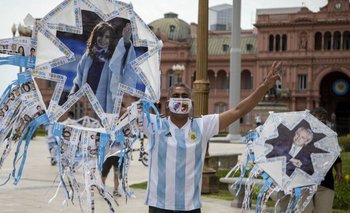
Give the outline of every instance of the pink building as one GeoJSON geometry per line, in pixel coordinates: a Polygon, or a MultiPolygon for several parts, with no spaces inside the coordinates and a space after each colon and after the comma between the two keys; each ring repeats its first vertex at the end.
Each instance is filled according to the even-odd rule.
{"type": "MultiPolygon", "coordinates": [[[[350,78],[350,11],[349,0],[329,0],[328,4],[315,13],[305,7],[291,8],[267,9],[257,10],[257,19],[254,30],[242,30],[241,35],[241,98],[245,97],[262,82],[272,63],[276,60],[283,61],[282,85],[277,88],[278,97],[276,106],[284,106],[279,110],[295,111],[307,109],[311,110],[319,106],[324,107],[329,113],[329,119],[335,120],[337,131],[341,134],[350,132],[350,94],[349,90],[350,78]]],[[[165,112],[167,88],[173,84],[177,78],[172,66],[176,64],[184,65],[183,82],[191,86],[195,78],[196,68],[196,24],[188,24],[180,19],[173,13],[167,13],[164,18],[153,21],[150,25],[155,33],[163,40],[164,44],[161,61],[162,83],[162,92],[160,104],[160,112],[165,112]]],[[[227,109],[228,105],[230,37],[230,32],[220,31],[210,31],[209,36],[208,76],[210,83],[209,106],[209,113],[218,113],[227,109]]],[[[241,119],[241,127],[243,132],[255,125],[254,116],[258,110],[264,120],[268,116],[267,108],[261,107],[241,119]]]]}

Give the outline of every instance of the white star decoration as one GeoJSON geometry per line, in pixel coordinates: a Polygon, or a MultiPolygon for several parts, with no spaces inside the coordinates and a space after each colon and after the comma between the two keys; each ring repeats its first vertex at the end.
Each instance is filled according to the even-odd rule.
{"type": "MultiPolygon", "coordinates": [[[[79,34],[83,33],[82,15],[81,11],[84,10],[95,12],[103,21],[108,21],[116,17],[123,18],[130,20],[132,32],[133,44],[136,47],[147,47],[148,51],[139,56],[133,61],[131,61],[131,66],[139,76],[142,81],[146,86],[145,92],[140,91],[120,84],[119,88],[119,96],[128,93],[137,97],[146,99],[152,102],[158,102],[160,97],[160,73],[159,68],[162,43],[142,20],[133,10],[132,5],[120,1],[104,0],[96,0],[92,1],[86,0],[65,0],[40,20],[36,23],[32,39],[32,45],[37,51],[35,69],[36,72],[46,72],[50,73],[51,69],[71,62],[75,60],[74,54],[56,35],[57,31],[79,34]]],[[[72,99],[67,106],[59,106],[55,101],[50,109],[55,111],[48,114],[54,114],[56,120],[68,110],[68,105],[71,106],[77,101],[76,97],[81,96],[81,94],[72,99]]],[[[101,112],[96,112],[101,119],[106,121],[103,125],[106,129],[110,128],[114,125],[108,122],[103,111],[101,112]]],[[[115,121],[119,113],[121,101],[120,96],[115,103],[114,119],[115,121]]],[[[97,97],[89,97],[90,101],[97,97]]],[[[59,100],[59,96],[54,98],[59,100]]]]}
{"type": "MultiPolygon", "coordinates": [[[[260,130],[258,140],[251,145],[254,153],[256,166],[264,170],[280,187],[284,189],[285,193],[290,194],[293,188],[311,185],[318,184],[322,181],[324,176],[331,167],[339,154],[339,147],[337,141],[337,134],[313,116],[307,111],[301,112],[273,113],[270,115],[260,130]],[[279,156],[267,158],[266,155],[271,152],[273,148],[273,144],[268,144],[265,142],[274,139],[278,140],[279,136],[278,128],[282,123],[287,129],[292,130],[298,126],[302,122],[307,122],[313,133],[317,135],[323,134],[326,136],[313,143],[314,147],[315,153],[311,153],[311,160],[314,173],[310,175],[304,171],[296,167],[294,171],[289,177],[286,173],[286,156],[279,156]],[[323,153],[316,153],[318,152],[325,152],[323,153]]],[[[288,137],[291,140],[293,140],[294,134],[287,135],[289,136],[283,135],[284,138],[288,137]]]]}

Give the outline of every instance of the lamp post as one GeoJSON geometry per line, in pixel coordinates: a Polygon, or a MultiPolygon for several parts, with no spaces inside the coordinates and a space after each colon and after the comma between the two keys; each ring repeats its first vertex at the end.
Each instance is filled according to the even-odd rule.
{"type": "MultiPolygon", "coordinates": [[[[11,29],[11,30],[13,36],[13,40],[15,37],[18,30],[19,37],[20,36],[31,37],[32,35],[32,30],[30,26],[22,25],[20,22],[17,27],[14,23],[11,29]]],[[[21,65],[19,68],[19,72],[22,72],[23,71],[23,67],[21,65]]]]}
{"type": "Polygon", "coordinates": [[[13,24],[11,29],[13,37],[15,37],[17,31],[16,24],[13,24]]]}
{"type": "MultiPolygon", "coordinates": [[[[208,114],[209,83],[207,75],[208,65],[208,9],[208,0],[199,0],[198,9],[198,19],[197,42],[196,71],[196,78],[193,84],[194,98],[194,112],[195,116],[198,116],[208,114]]],[[[215,176],[216,171],[209,167],[209,151],[208,153],[209,143],[206,152],[206,156],[203,170],[202,183],[202,193],[212,193],[218,191],[218,179],[216,175],[215,176]]]]}
{"type": "Polygon", "coordinates": [[[179,64],[174,64],[172,67],[172,69],[175,73],[176,79],[176,83],[181,83],[182,81],[183,72],[185,71],[185,67],[182,63],[181,65],[179,64]]]}

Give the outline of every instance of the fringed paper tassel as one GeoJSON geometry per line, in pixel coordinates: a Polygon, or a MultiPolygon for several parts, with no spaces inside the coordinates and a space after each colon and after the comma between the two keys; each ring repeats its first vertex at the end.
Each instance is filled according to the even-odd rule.
{"type": "Polygon", "coordinates": [[[102,183],[102,181],[98,181],[97,177],[95,175],[95,170],[93,169],[86,170],[85,168],[85,174],[86,188],[88,208],[88,212],[94,213],[95,211],[95,198],[94,189],[96,188],[99,193],[108,205],[109,207],[109,212],[114,213],[115,211],[113,204],[117,206],[119,206],[118,202],[114,199],[112,195],[107,191],[102,183]]]}
{"type": "Polygon", "coordinates": [[[318,187],[318,185],[310,185],[312,186],[308,186],[306,192],[308,192],[308,194],[305,199],[303,203],[300,206],[300,211],[303,212],[306,207],[310,202],[313,197],[317,191],[318,187]]]}
{"type": "Polygon", "coordinates": [[[254,184],[255,177],[257,177],[260,172],[257,166],[254,166],[250,172],[247,180],[245,186],[245,194],[242,205],[243,211],[247,211],[250,210],[251,202],[251,197],[252,191],[254,187],[255,183],[254,184]]]}
{"type": "Polygon", "coordinates": [[[263,199],[263,203],[264,205],[263,204],[261,209],[263,213],[264,212],[266,211],[266,206],[267,208],[266,204],[272,195],[272,194],[277,192],[281,190],[281,189],[278,185],[272,184],[268,189],[266,193],[265,192],[265,196],[261,199],[263,199]]]}
{"type": "Polygon", "coordinates": [[[70,181],[72,185],[72,192],[73,194],[71,196],[71,200],[74,205],[73,201],[74,199],[74,190],[77,194],[77,197],[80,208],[82,213],[84,212],[83,209],[81,199],[81,194],[79,184],[74,175],[74,172],[73,171],[69,171],[67,176],[70,181]]]}
{"type": "Polygon", "coordinates": [[[299,213],[300,211],[301,210],[297,208],[298,204],[301,200],[303,191],[305,189],[301,188],[294,188],[292,193],[291,196],[290,202],[288,204],[286,211],[286,213],[290,213],[294,212],[299,213]]]}
{"type": "Polygon", "coordinates": [[[15,155],[13,162],[13,166],[14,166],[12,174],[15,180],[14,182],[15,186],[20,181],[25,162],[26,160],[29,144],[33,135],[40,125],[47,125],[49,122],[49,120],[46,114],[44,114],[35,119],[29,124],[26,136],[26,141],[24,147],[22,158],[22,159],[17,175],[16,172],[16,165],[18,156],[22,141],[19,141],[15,155]]]}
{"type": "MultiPolygon", "coordinates": [[[[64,180],[65,168],[63,167],[62,156],[61,158],[62,142],[62,136],[64,124],[57,123],[55,122],[53,126],[52,133],[55,138],[58,145],[57,152],[58,165],[60,181],[60,186],[58,187],[62,186],[64,190],[65,194],[65,198],[67,202],[70,198],[69,192],[67,188],[66,184],[64,180]]],[[[53,200],[56,196],[58,192],[58,190],[57,189],[56,194],[53,198],[50,199],[53,200]]]]}

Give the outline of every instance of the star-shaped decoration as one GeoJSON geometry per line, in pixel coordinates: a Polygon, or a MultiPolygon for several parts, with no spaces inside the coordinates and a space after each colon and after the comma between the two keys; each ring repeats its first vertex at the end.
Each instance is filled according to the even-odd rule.
{"type": "Polygon", "coordinates": [[[265,141],[265,144],[270,144],[273,148],[268,154],[267,152],[266,158],[273,158],[281,156],[286,156],[286,173],[289,177],[293,173],[296,168],[298,168],[310,175],[314,174],[314,169],[312,163],[311,154],[316,153],[328,153],[327,151],[317,148],[314,143],[322,139],[327,136],[322,133],[311,132],[313,133],[312,140],[301,148],[299,152],[293,157],[289,153],[291,149],[293,144],[293,140],[294,136],[299,128],[310,129],[308,130],[312,131],[310,125],[306,120],[303,120],[298,124],[291,130],[281,123],[277,128],[278,136],[274,138],[265,141]],[[296,165],[291,161],[295,160],[301,163],[300,165],[296,165]]]}

